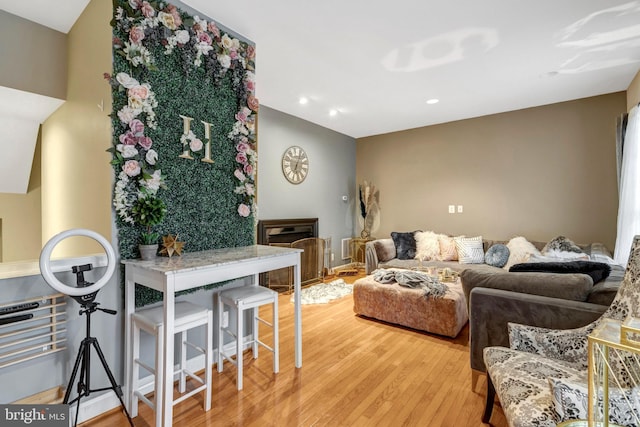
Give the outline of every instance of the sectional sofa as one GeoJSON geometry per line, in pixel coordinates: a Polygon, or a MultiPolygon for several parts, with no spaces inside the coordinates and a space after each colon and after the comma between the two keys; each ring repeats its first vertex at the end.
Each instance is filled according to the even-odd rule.
{"type": "MultiPolygon", "coordinates": [[[[462,264],[457,261],[441,261],[437,260],[421,261],[417,259],[397,259],[395,252],[394,241],[390,238],[367,242],[365,254],[366,271],[369,275],[378,268],[385,268],[448,267],[460,273],[461,283],[466,302],[470,327],[470,360],[474,385],[479,373],[485,372],[482,351],[487,346],[508,346],[507,324],[511,322],[543,327],[565,329],[583,326],[598,318],[607,308],[616,295],[624,274],[624,268],[614,263],[607,248],[599,243],[578,245],[588,259],[608,264],[611,268],[608,277],[595,283],[591,275],[580,273],[515,272],[484,264],[462,264]]],[[[482,240],[485,253],[492,245],[508,243],[503,241],[482,240]]],[[[531,242],[539,251],[545,247],[546,242],[531,242]]]]}

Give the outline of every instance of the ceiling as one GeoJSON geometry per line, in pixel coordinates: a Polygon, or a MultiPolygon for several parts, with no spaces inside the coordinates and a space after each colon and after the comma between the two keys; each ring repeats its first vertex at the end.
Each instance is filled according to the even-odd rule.
{"type": "MultiPolygon", "coordinates": [[[[257,94],[262,104],[356,138],[625,90],[640,68],[640,0],[459,0],[455,1],[403,0],[324,0],[320,2],[295,0],[245,0],[241,2],[202,0],[182,0],[188,5],[255,42],[257,46],[257,94]],[[302,95],[309,100],[304,106],[298,102],[302,95]],[[426,104],[432,97],[441,100],[436,104],[426,104]],[[333,117],[328,114],[331,109],[338,111],[333,117]]],[[[89,0],[68,0],[53,2],[49,0],[0,0],[1,9],[67,33],[89,0]]]]}

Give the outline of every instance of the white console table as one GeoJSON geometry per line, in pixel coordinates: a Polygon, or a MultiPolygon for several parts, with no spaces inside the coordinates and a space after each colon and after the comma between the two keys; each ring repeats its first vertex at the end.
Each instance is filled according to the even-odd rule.
{"type": "MultiPolygon", "coordinates": [[[[150,261],[143,261],[138,259],[122,260],[125,267],[125,346],[126,350],[125,371],[125,380],[129,387],[132,367],[131,328],[131,315],[135,309],[135,283],[163,292],[164,320],[164,376],[165,380],[162,406],[164,426],[172,425],[173,411],[172,398],[173,394],[174,340],[174,315],[175,292],[201,287],[206,285],[253,275],[254,285],[258,285],[258,274],[290,266],[294,266],[294,284],[295,296],[294,303],[295,363],[296,368],[302,367],[302,340],[300,282],[300,249],[285,248],[261,245],[220,249],[185,254],[172,257],[160,257],[150,261]]],[[[132,407],[128,397],[126,401],[127,407],[132,407]]]]}

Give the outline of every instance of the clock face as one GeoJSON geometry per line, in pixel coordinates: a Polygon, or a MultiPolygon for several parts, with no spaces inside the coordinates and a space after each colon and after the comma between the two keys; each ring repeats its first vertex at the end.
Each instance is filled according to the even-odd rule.
{"type": "Polygon", "coordinates": [[[294,184],[299,184],[306,178],[309,168],[309,161],[307,155],[303,149],[297,146],[292,146],[287,149],[283,155],[282,160],[282,168],[285,178],[290,182],[294,184]]]}

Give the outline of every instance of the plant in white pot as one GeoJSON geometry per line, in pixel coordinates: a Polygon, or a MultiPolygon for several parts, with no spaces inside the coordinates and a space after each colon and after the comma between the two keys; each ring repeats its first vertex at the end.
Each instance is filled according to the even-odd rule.
{"type": "Polygon", "coordinates": [[[146,228],[146,231],[141,234],[141,243],[139,247],[141,258],[144,260],[149,260],[156,257],[158,250],[159,233],[153,231],[153,227],[158,224],[163,220],[167,210],[165,203],[160,199],[154,196],[149,196],[138,199],[132,208],[132,212],[136,222],[146,228]]]}

